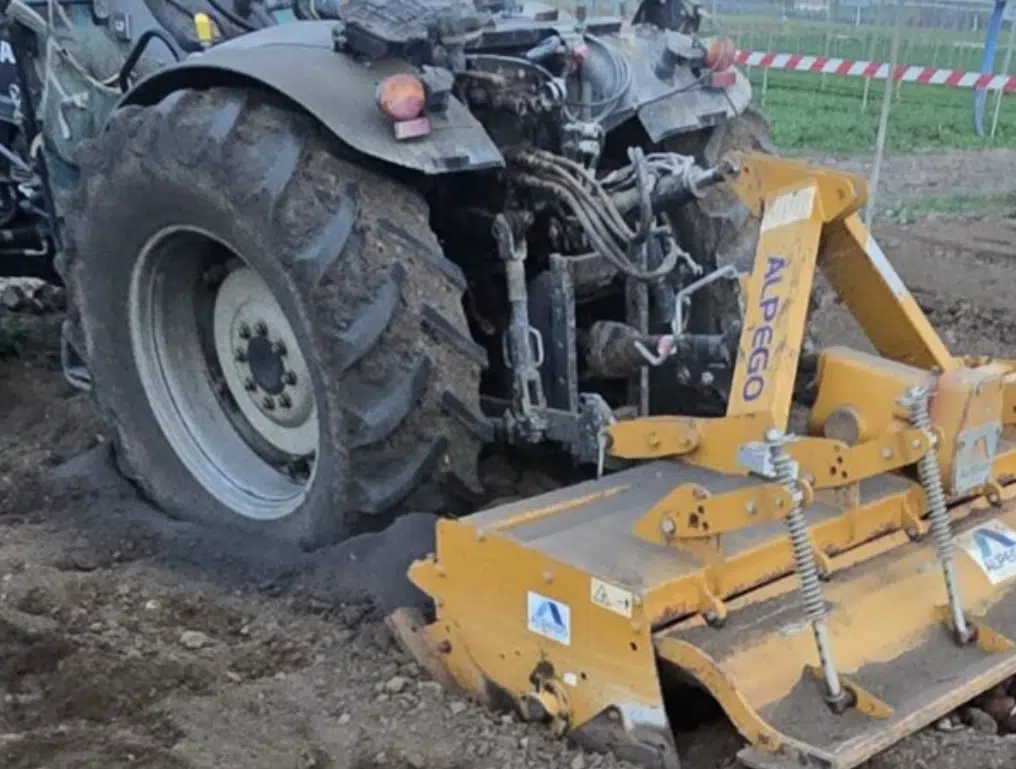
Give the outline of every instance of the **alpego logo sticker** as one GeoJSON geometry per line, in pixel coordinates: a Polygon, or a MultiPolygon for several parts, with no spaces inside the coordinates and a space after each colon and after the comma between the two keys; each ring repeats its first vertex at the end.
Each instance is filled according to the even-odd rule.
{"type": "Polygon", "coordinates": [[[771,356],[771,349],[776,335],[774,327],[783,299],[783,279],[789,261],[782,257],[771,255],[767,258],[767,264],[758,307],[759,324],[752,333],[750,349],[747,354],[747,374],[741,393],[742,398],[747,404],[756,400],[764,393],[771,356]]]}
{"type": "Polygon", "coordinates": [[[957,537],[956,543],[972,558],[988,577],[992,584],[997,584],[1016,576],[1016,532],[999,522],[992,520],[957,537]]]}
{"type": "Polygon", "coordinates": [[[571,645],[571,620],[570,607],[566,604],[534,592],[530,590],[527,594],[527,627],[530,632],[544,637],[566,646],[571,645]]]}

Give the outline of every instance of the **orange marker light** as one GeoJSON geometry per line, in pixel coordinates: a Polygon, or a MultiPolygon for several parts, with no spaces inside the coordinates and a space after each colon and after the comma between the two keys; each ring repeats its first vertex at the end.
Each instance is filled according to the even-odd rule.
{"type": "Polygon", "coordinates": [[[383,114],[398,122],[412,120],[419,117],[424,111],[426,104],[426,91],[424,85],[420,79],[410,74],[403,73],[390,76],[380,83],[377,90],[377,100],[379,108],[383,114]]]}
{"type": "Polygon", "coordinates": [[[721,71],[729,69],[734,65],[736,58],[736,47],[731,39],[724,37],[713,39],[705,55],[705,62],[706,66],[715,71],[721,71]]]}

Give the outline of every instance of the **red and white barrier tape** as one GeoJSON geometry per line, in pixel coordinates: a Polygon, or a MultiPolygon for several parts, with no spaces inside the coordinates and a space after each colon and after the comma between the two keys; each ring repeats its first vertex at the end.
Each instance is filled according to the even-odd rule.
{"type": "MultiPolygon", "coordinates": [[[[773,53],[738,50],[737,61],[738,65],[770,69],[799,72],[822,73],[831,75],[883,80],[888,79],[890,67],[889,63],[850,60],[784,53],[773,53]]],[[[964,88],[1010,91],[1016,91],[1016,75],[992,74],[907,65],[896,65],[892,80],[903,82],[964,88]]]]}

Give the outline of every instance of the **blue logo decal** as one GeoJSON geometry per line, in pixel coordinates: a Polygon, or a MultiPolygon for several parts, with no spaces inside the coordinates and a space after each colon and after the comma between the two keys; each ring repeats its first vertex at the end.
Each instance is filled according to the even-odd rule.
{"type": "Polygon", "coordinates": [[[529,631],[555,641],[564,645],[570,645],[571,636],[570,617],[570,607],[566,604],[533,592],[527,592],[527,610],[528,620],[527,624],[529,631]]]}
{"type": "Polygon", "coordinates": [[[996,571],[1008,566],[1016,564],[1016,540],[1006,534],[991,528],[984,527],[973,530],[972,534],[985,567],[989,571],[996,571]]]}

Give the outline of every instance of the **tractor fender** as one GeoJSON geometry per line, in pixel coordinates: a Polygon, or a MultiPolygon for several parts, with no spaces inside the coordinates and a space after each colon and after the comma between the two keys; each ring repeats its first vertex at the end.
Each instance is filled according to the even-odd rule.
{"type": "Polygon", "coordinates": [[[376,87],[387,76],[412,70],[410,63],[392,58],[364,65],[333,50],[334,21],[298,21],[259,30],[217,45],[147,76],[121,98],[120,105],[154,105],[174,91],[191,88],[226,87],[257,87],[277,93],[317,119],[335,137],[363,155],[429,175],[498,167],[505,165],[501,153],[483,127],[460,101],[450,97],[446,115],[432,116],[432,132],[426,137],[397,142],[390,121],[377,109],[376,87]]]}
{"type": "Polygon", "coordinates": [[[619,36],[606,39],[627,59],[630,69],[630,88],[613,122],[618,124],[634,113],[652,142],[659,142],[674,135],[708,128],[730,121],[746,110],[752,99],[752,83],[740,72],[735,70],[733,84],[715,88],[704,85],[702,74],[685,65],[675,66],[672,72],[662,78],[657,68],[666,48],[681,50],[690,46],[693,40],[688,36],[643,24],[623,31],[619,36]]]}

